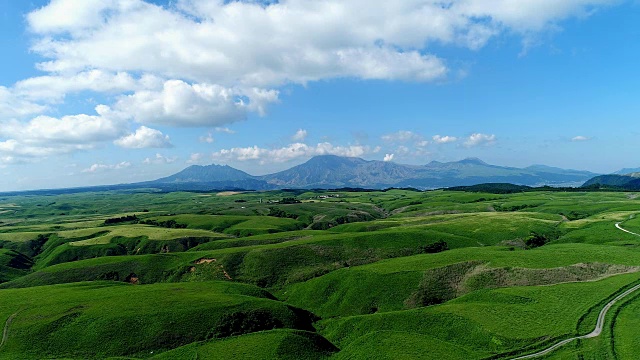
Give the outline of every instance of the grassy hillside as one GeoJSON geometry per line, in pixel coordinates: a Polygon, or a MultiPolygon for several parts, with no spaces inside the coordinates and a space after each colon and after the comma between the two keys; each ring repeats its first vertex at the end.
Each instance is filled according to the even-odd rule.
{"type": "MultiPolygon", "coordinates": [[[[429,347],[434,337],[437,349],[443,347],[442,341],[450,349],[460,348],[467,359],[479,359],[498,354],[511,352],[524,346],[541,346],[555,339],[561,339],[577,333],[576,326],[585,313],[622,287],[639,279],[638,274],[618,276],[590,283],[575,283],[538,287],[519,287],[504,289],[478,291],[442,305],[420,309],[340,318],[320,321],[320,333],[344,351],[348,348],[352,353],[339,354],[347,357],[364,358],[377,339],[372,333],[385,332],[410,333],[407,343],[400,337],[395,338],[398,343],[381,356],[392,359],[396,353],[406,357],[410,356],[401,349],[413,352],[412,345],[417,336],[426,335],[425,345],[429,347]]],[[[439,355],[423,354],[420,358],[439,359],[439,355]]]]}
{"type": "Polygon", "coordinates": [[[218,340],[212,340],[191,344],[153,357],[153,359],[185,359],[198,358],[209,359],[220,358],[231,359],[272,360],[325,359],[338,350],[327,340],[315,333],[303,331],[286,329],[266,331],[218,340]]]}
{"type": "Polygon", "coordinates": [[[0,357],[6,358],[29,357],[36,359],[45,357],[102,358],[112,356],[126,356],[143,357],[194,342],[215,338],[221,338],[277,328],[312,330],[311,316],[301,310],[295,309],[273,300],[268,293],[251,286],[218,282],[150,285],[138,286],[106,282],[95,282],[1,291],[0,296],[0,318],[7,319],[11,317],[8,340],[0,350],[0,357]]]}
{"type": "MultiPolygon", "coordinates": [[[[48,196],[16,196],[0,198],[3,217],[0,221],[0,318],[9,329],[0,348],[0,358],[124,358],[415,359],[473,359],[504,358],[541,349],[561,339],[592,331],[599,310],[615,295],[640,281],[640,237],[617,229],[615,224],[640,235],[640,195],[628,192],[562,192],[529,189],[525,192],[485,193],[476,188],[465,191],[421,191],[393,189],[386,191],[312,190],[206,193],[107,192],[48,196]]],[[[562,359],[634,358],[637,296],[613,307],[602,337],[572,343],[547,357],[562,359]]]]}

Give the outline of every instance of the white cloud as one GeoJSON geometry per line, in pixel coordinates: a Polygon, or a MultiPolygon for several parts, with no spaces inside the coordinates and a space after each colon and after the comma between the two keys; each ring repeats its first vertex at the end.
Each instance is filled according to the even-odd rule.
{"type": "Polygon", "coordinates": [[[405,156],[410,154],[411,153],[410,149],[406,146],[400,145],[402,146],[398,146],[395,152],[401,156],[405,156]]]}
{"type": "Polygon", "coordinates": [[[292,137],[291,139],[296,142],[301,142],[305,140],[308,134],[306,130],[302,129],[299,129],[292,137]]]}
{"type": "Polygon", "coordinates": [[[234,134],[236,133],[235,131],[230,129],[226,127],[216,127],[215,130],[217,132],[230,134],[234,134]]]}
{"type": "Polygon", "coordinates": [[[300,158],[307,158],[320,155],[334,155],[348,157],[360,157],[370,152],[369,147],[360,145],[346,146],[335,146],[330,143],[325,142],[312,146],[301,143],[294,143],[281,148],[271,149],[262,148],[257,146],[240,148],[223,149],[212,154],[213,160],[236,161],[256,161],[262,164],[271,163],[281,163],[300,158]]]}
{"type": "Polygon", "coordinates": [[[171,80],[164,83],[162,90],[144,90],[120,98],[115,106],[118,110],[130,114],[135,121],[142,123],[149,123],[176,126],[204,126],[219,125],[244,120],[249,112],[264,113],[267,105],[278,101],[278,92],[273,90],[254,89],[242,90],[207,84],[189,84],[180,80],[171,80]]]}
{"type": "Polygon", "coordinates": [[[572,138],[571,141],[576,142],[580,142],[592,140],[591,139],[590,137],[582,136],[576,136],[572,138]]]}
{"type": "Polygon", "coordinates": [[[106,106],[97,106],[96,111],[97,115],[90,115],[82,114],[65,116],[58,118],[47,116],[39,116],[24,122],[14,119],[0,122],[0,138],[5,138],[0,143],[0,157],[4,157],[6,162],[20,162],[40,160],[55,155],[72,153],[77,151],[92,149],[101,143],[114,140],[125,133],[125,125],[116,113],[106,106]]]}
{"type": "Polygon", "coordinates": [[[117,170],[127,168],[131,166],[131,163],[125,161],[120,163],[111,165],[105,164],[101,164],[97,163],[92,165],[88,168],[82,170],[83,173],[95,173],[100,171],[113,170],[117,170]]]}
{"type": "Polygon", "coordinates": [[[117,145],[124,148],[136,149],[149,148],[166,148],[172,146],[169,136],[163,134],[161,131],[142,126],[133,133],[123,137],[113,142],[117,145]]]}
{"type": "Polygon", "coordinates": [[[203,162],[204,160],[205,162],[205,155],[201,153],[192,153],[187,161],[187,163],[192,164],[198,164],[203,162]]]}
{"type": "Polygon", "coordinates": [[[0,120],[5,119],[21,117],[34,114],[40,113],[46,110],[47,106],[40,105],[32,102],[18,95],[12,90],[2,86],[0,86],[0,120]]]}
{"type": "Polygon", "coordinates": [[[125,3],[124,1],[110,0],[85,0],[79,1],[57,0],[52,0],[49,4],[29,14],[27,18],[32,30],[39,33],[52,33],[82,31],[103,21],[103,12],[109,9],[125,3]]]}
{"type": "Polygon", "coordinates": [[[66,94],[88,90],[101,93],[117,93],[139,89],[153,88],[162,84],[161,80],[151,75],[146,75],[138,79],[125,72],[112,73],[105,71],[94,69],[95,70],[85,71],[70,75],[59,75],[61,74],[42,76],[29,78],[18,82],[14,85],[14,91],[22,96],[31,99],[52,102],[60,101],[64,98],[66,94]]]}
{"type": "Polygon", "coordinates": [[[85,150],[90,148],[90,146],[67,144],[58,144],[54,146],[42,145],[32,145],[21,142],[14,139],[10,139],[5,141],[0,142],[0,157],[5,158],[6,162],[16,163],[35,160],[45,158],[49,156],[69,153],[80,150],[85,150]]]}
{"type": "Polygon", "coordinates": [[[497,139],[496,135],[491,135],[479,133],[475,133],[471,135],[470,135],[466,141],[464,142],[464,146],[467,147],[474,147],[482,145],[491,145],[495,143],[497,139]]]}
{"type": "Polygon", "coordinates": [[[311,0],[292,0],[277,2],[239,1],[179,0],[166,8],[138,0],[54,0],[48,5],[28,15],[27,20],[31,30],[39,37],[31,50],[49,59],[38,66],[46,72],[70,73],[93,69],[120,72],[159,74],[163,77],[231,86],[270,87],[340,77],[393,80],[426,81],[442,78],[448,71],[444,61],[427,52],[430,44],[449,44],[476,49],[483,47],[492,38],[508,31],[528,35],[556,26],[562,19],[587,16],[594,9],[617,2],[613,0],[496,0],[457,0],[444,3],[430,0],[406,0],[397,2],[361,0],[328,0],[320,2],[311,0]]]}
{"type": "MultiPolygon", "coordinates": [[[[456,0],[445,2],[426,0],[383,1],[379,0],[287,0],[278,2],[242,1],[178,0],[162,6],[139,0],[52,0],[48,4],[28,14],[26,18],[32,37],[30,50],[43,61],[35,65],[44,75],[19,81],[11,87],[0,87],[0,162],[10,163],[93,148],[101,143],[114,141],[124,147],[161,147],[170,145],[169,139],[159,132],[145,141],[134,134],[123,137],[132,122],[173,126],[216,127],[216,131],[234,133],[221,126],[246,119],[251,114],[264,114],[270,105],[278,102],[280,86],[339,78],[394,80],[420,82],[439,81],[450,72],[446,61],[433,52],[442,45],[481,49],[492,39],[507,33],[518,33],[527,43],[537,33],[558,27],[560,21],[573,17],[583,17],[617,0],[456,0]],[[96,115],[45,116],[52,105],[65,99],[65,94],[85,91],[105,94],[112,106],[99,105],[96,115]]],[[[363,147],[336,147],[324,142],[328,150],[320,146],[307,146],[308,150],[292,145],[281,150],[285,153],[313,155],[329,151],[360,155],[363,147]]],[[[388,141],[426,147],[426,139],[410,132],[390,133],[388,141]]],[[[493,135],[473,134],[463,145],[471,146],[496,142],[493,135]]]]}
{"type": "Polygon", "coordinates": [[[204,143],[208,143],[210,144],[214,142],[215,140],[213,137],[212,133],[209,132],[206,136],[201,136],[199,139],[199,141],[204,143]]]}
{"type": "Polygon", "coordinates": [[[383,161],[385,162],[389,162],[393,161],[394,157],[394,154],[385,154],[383,161]]]}
{"type": "Polygon", "coordinates": [[[381,137],[383,141],[390,142],[400,143],[415,142],[422,142],[424,138],[420,135],[411,131],[402,130],[397,132],[389,134],[384,135],[381,137]]]}
{"type": "Polygon", "coordinates": [[[143,162],[144,164],[148,164],[148,165],[152,164],[156,165],[163,164],[167,164],[174,163],[178,158],[174,156],[175,157],[168,157],[164,156],[161,154],[157,153],[154,158],[146,158],[143,162]]]}
{"type": "Polygon", "coordinates": [[[451,41],[468,36],[466,29],[456,30],[459,16],[436,5],[423,1],[400,5],[373,6],[362,1],[343,2],[335,0],[321,3],[305,0],[296,0],[268,6],[253,2],[233,2],[227,3],[192,0],[179,1],[177,7],[161,7],[138,0],[88,1],[89,6],[73,0],[59,0],[27,16],[31,29],[42,38],[33,47],[34,51],[51,59],[38,65],[42,70],[50,72],[74,72],[86,68],[161,74],[165,77],[186,79],[226,85],[239,83],[252,86],[279,85],[289,82],[299,83],[337,77],[356,77],[366,79],[400,79],[414,81],[428,81],[442,77],[447,69],[439,58],[415,50],[429,41],[451,41]],[[424,21],[425,17],[439,20],[434,22],[424,21]],[[60,17],[61,10],[68,12],[60,17]]]}
{"type": "Polygon", "coordinates": [[[433,141],[438,144],[443,144],[456,142],[458,140],[456,137],[450,136],[446,136],[436,135],[432,137],[433,141]]]}
{"type": "Polygon", "coordinates": [[[27,122],[11,121],[0,123],[0,136],[8,137],[20,140],[29,143],[39,143],[86,144],[103,141],[107,141],[117,137],[123,133],[123,125],[107,106],[99,106],[95,108],[98,115],[89,115],[83,114],[67,116],[57,118],[46,116],[39,116],[27,122]]]}
{"type": "Polygon", "coordinates": [[[464,0],[458,2],[460,11],[468,16],[474,16],[480,18],[485,17],[489,17],[497,24],[523,33],[542,30],[549,25],[568,17],[583,17],[588,16],[595,7],[605,5],[615,4],[618,1],[612,0],[570,0],[566,1],[550,0],[499,0],[490,2],[483,0],[464,0]]]}

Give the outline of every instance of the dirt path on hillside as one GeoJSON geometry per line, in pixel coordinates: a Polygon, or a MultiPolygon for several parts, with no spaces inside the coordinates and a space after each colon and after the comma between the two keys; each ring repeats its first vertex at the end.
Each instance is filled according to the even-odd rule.
{"type": "MultiPolygon", "coordinates": [[[[595,329],[590,333],[586,335],[570,338],[557,343],[541,351],[531,354],[514,358],[511,360],[519,360],[530,359],[546,355],[567,344],[575,340],[582,339],[587,339],[597,337],[601,335],[604,325],[606,316],[611,307],[624,298],[640,289],[640,285],[637,285],[621,294],[605,305],[599,314],[595,329]]],[[[621,222],[615,224],[616,228],[624,232],[640,237],[640,234],[629,231],[620,226],[621,222]]]]}
{"type": "Polygon", "coordinates": [[[555,344],[541,351],[531,354],[514,358],[511,360],[519,360],[535,358],[546,355],[567,344],[575,340],[582,339],[588,339],[600,336],[604,326],[606,316],[609,310],[619,301],[640,289],[640,285],[637,285],[618,296],[608,303],[604,307],[599,314],[595,329],[590,333],[586,335],[570,338],[555,344]]]}
{"type": "Polygon", "coordinates": [[[11,324],[15,317],[18,315],[19,311],[10,316],[7,320],[4,327],[2,338],[0,341],[0,348],[2,348],[6,342],[8,337],[8,331],[11,324]]]}

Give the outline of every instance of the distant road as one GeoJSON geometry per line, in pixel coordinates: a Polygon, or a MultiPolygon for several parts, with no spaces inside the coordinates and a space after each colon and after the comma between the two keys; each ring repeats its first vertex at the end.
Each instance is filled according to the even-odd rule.
{"type": "Polygon", "coordinates": [[[597,337],[601,334],[604,326],[606,316],[611,307],[617,303],[617,302],[640,289],[640,285],[637,285],[632,288],[619,295],[607,304],[604,307],[599,314],[595,329],[589,334],[564,340],[546,349],[539,352],[515,358],[512,360],[529,359],[546,355],[563,346],[575,340],[582,339],[587,339],[597,337]]]}
{"type": "MultiPolygon", "coordinates": [[[[595,329],[589,334],[577,337],[570,338],[559,342],[539,352],[511,359],[514,360],[530,359],[546,355],[563,346],[575,340],[582,339],[587,339],[596,337],[600,335],[603,329],[606,316],[611,307],[617,303],[620,300],[640,289],[640,285],[637,285],[632,288],[619,295],[607,304],[604,307],[599,314],[595,329]]],[[[614,227],[624,232],[640,237],[640,234],[629,231],[620,226],[621,223],[616,223],[614,227]]]]}
{"type": "Polygon", "coordinates": [[[616,223],[615,226],[617,228],[620,230],[625,232],[636,236],[640,236],[640,234],[635,233],[625,229],[620,226],[621,223],[619,222],[620,223],[616,223]]]}

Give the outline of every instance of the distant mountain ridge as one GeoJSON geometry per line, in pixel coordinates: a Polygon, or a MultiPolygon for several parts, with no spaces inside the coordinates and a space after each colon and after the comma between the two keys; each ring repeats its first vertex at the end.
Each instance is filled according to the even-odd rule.
{"type": "Polygon", "coordinates": [[[591,187],[595,186],[606,187],[611,187],[629,190],[640,190],[640,173],[637,172],[624,175],[615,174],[603,175],[597,176],[587,181],[583,185],[583,187],[591,187]]]}
{"type": "Polygon", "coordinates": [[[342,157],[331,155],[315,156],[304,163],[283,171],[263,176],[254,176],[228,166],[215,165],[201,166],[191,166],[171,176],[144,183],[148,185],[162,185],[185,186],[199,184],[218,185],[220,189],[233,188],[244,188],[248,190],[259,190],[285,188],[328,188],[357,187],[378,189],[392,187],[412,187],[420,189],[429,189],[456,186],[465,186],[486,183],[510,183],[518,185],[537,186],[547,185],[556,186],[578,186],[597,175],[587,171],[569,170],[539,165],[524,168],[506,167],[488,164],[478,158],[469,158],[454,162],[441,162],[433,161],[425,165],[408,165],[349,157],[342,157]]]}
{"type": "Polygon", "coordinates": [[[245,172],[231,167],[227,165],[216,165],[214,164],[205,166],[195,165],[190,166],[183,170],[173,175],[155,180],[155,182],[170,183],[195,182],[201,182],[205,179],[210,182],[225,181],[238,181],[250,179],[253,179],[254,177],[245,172]]]}
{"type": "MultiPolygon", "coordinates": [[[[315,156],[304,163],[276,173],[260,176],[255,176],[226,165],[192,165],[175,174],[155,180],[135,183],[81,187],[61,189],[45,189],[9,192],[0,192],[2,196],[21,195],[49,195],[113,190],[136,191],[142,189],[152,189],[165,192],[180,191],[271,190],[290,188],[305,189],[320,188],[331,189],[348,187],[353,188],[382,189],[394,187],[399,188],[409,187],[423,190],[475,185],[489,183],[507,183],[520,186],[536,187],[540,186],[577,187],[602,175],[586,171],[562,169],[543,165],[535,165],[524,168],[506,167],[488,164],[477,158],[469,158],[452,162],[444,162],[432,161],[425,165],[408,165],[350,157],[342,157],[331,155],[315,156]]],[[[640,178],[623,177],[624,180],[635,179],[640,183],[640,178]]]]}
{"type": "Polygon", "coordinates": [[[626,175],[636,173],[640,173],[640,168],[624,168],[612,174],[617,175],[626,175]]]}

